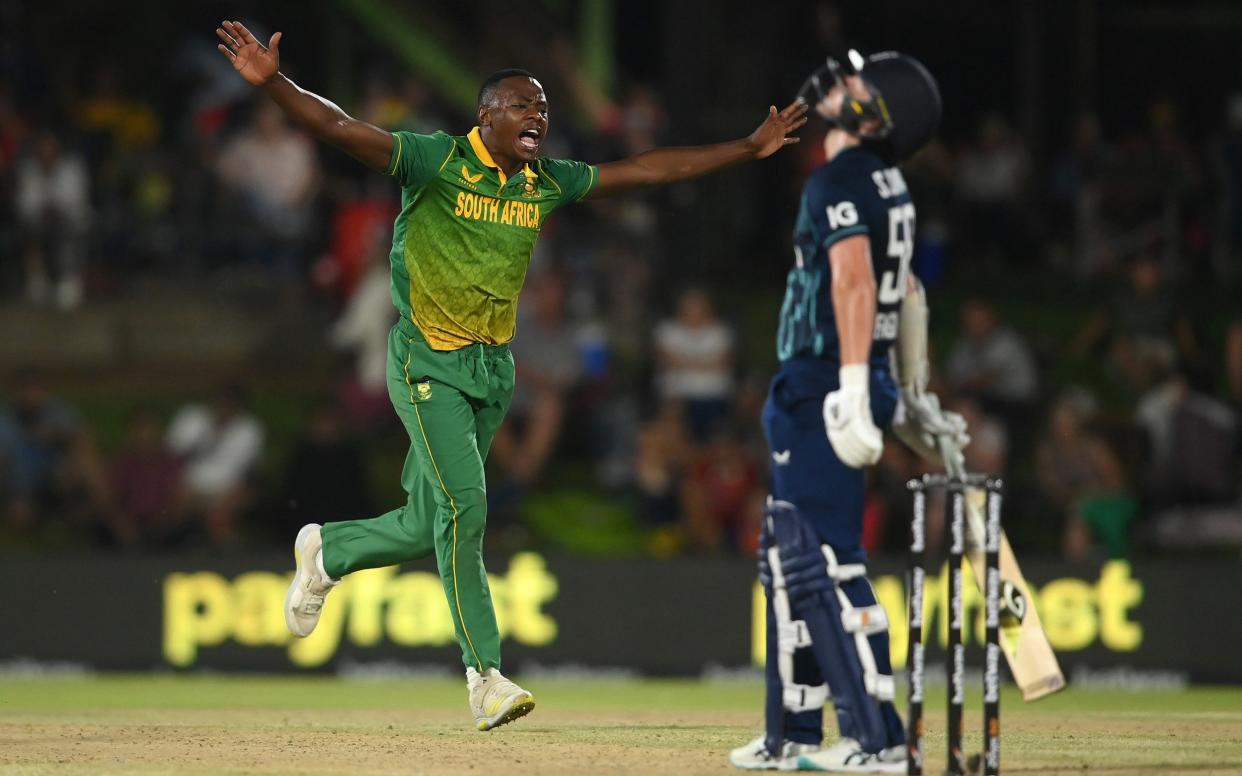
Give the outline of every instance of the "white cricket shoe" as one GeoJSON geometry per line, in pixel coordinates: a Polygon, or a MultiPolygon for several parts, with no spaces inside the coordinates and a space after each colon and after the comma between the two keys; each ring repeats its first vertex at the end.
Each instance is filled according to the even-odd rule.
{"type": "Polygon", "coordinates": [[[318,622],[326,596],[340,581],[329,577],[323,567],[320,525],[312,523],[305,526],[300,530],[295,540],[294,549],[296,572],[287,592],[284,608],[285,621],[290,632],[299,637],[306,637],[314,630],[318,622]]]}
{"type": "Polygon", "coordinates": [[[805,771],[824,771],[838,773],[883,774],[904,774],[907,769],[907,751],[904,744],[884,749],[877,753],[866,753],[855,739],[842,739],[831,747],[815,753],[802,754],[797,759],[797,769],[805,771]]]}
{"type": "Polygon", "coordinates": [[[779,755],[774,755],[766,750],[764,734],[745,745],[732,750],[729,756],[729,763],[737,768],[747,770],[796,770],[799,754],[819,752],[819,746],[812,744],[804,744],[787,741],[783,741],[779,755]]]}
{"type": "Polygon", "coordinates": [[[469,705],[479,731],[487,731],[513,721],[528,714],[535,707],[535,700],[531,694],[506,678],[495,668],[490,668],[480,674],[475,668],[471,667],[466,670],[469,695],[469,705]]]}

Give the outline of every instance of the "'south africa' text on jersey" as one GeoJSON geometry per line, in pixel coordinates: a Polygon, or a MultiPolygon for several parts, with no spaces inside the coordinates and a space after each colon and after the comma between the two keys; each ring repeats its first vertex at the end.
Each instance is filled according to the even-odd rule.
{"type": "Polygon", "coordinates": [[[509,224],[538,231],[541,218],[540,204],[509,200],[502,200],[486,196],[459,191],[456,198],[456,205],[453,211],[454,216],[461,218],[486,221],[492,223],[509,224]]]}

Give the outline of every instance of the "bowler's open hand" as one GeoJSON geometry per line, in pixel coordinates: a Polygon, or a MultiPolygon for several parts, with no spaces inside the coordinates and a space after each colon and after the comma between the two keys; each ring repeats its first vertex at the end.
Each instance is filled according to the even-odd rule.
{"type": "Polygon", "coordinates": [[[763,123],[746,139],[755,159],[766,158],[785,146],[799,142],[800,138],[788,136],[804,125],[807,121],[806,114],[808,107],[805,103],[796,100],[778,113],[776,105],[770,106],[769,114],[763,123]]]}
{"type": "Polygon", "coordinates": [[[218,37],[222,42],[216,46],[231,62],[236,70],[246,81],[255,86],[264,86],[279,70],[279,56],[278,45],[283,33],[277,32],[272,35],[266,48],[257,40],[244,25],[236,21],[225,21],[215,30],[218,37]]]}

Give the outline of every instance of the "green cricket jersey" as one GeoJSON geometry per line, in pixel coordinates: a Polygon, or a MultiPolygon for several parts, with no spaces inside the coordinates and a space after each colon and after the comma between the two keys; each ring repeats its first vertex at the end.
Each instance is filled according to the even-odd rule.
{"type": "Polygon", "coordinates": [[[598,169],[581,162],[540,158],[510,178],[496,166],[476,127],[467,136],[394,132],[394,146],[388,172],[402,185],[402,209],[395,223],[390,257],[393,301],[403,317],[410,318],[435,350],[454,350],[474,343],[505,344],[514,336],[518,298],[539,231],[550,214],[562,205],[582,200],[596,183],[598,169]]]}

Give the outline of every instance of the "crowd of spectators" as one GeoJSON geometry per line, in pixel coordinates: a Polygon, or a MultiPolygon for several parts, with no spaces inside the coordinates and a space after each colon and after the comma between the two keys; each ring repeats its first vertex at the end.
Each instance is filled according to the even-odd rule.
{"type": "MultiPolygon", "coordinates": [[[[177,65],[198,84],[179,116],[161,113],[105,66],[87,93],[47,115],[26,114],[0,83],[0,249],[20,260],[0,269],[2,303],[73,308],[125,297],[127,282],[146,275],[198,278],[239,268],[267,277],[283,302],[332,308],[336,324],[309,334],[347,357],[354,368],[324,381],[324,399],[308,409],[299,436],[281,441],[279,460],[258,477],[269,437],[244,385],[228,384],[165,415],[146,407],[131,408],[123,435],[106,447],[72,404],[53,397],[37,372],[16,371],[0,393],[0,509],[4,535],[25,540],[73,535],[101,544],[158,548],[215,545],[291,533],[301,522],[361,517],[378,508],[361,445],[393,429],[385,377],[386,333],[393,322],[386,258],[396,195],[389,183],[316,146],[267,102],[256,102],[223,61],[198,52],[177,65]]],[[[1219,134],[1190,137],[1171,103],[1154,103],[1147,126],[1110,136],[1094,115],[1083,115],[1043,166],[1003,116],[988,112],[970,137],[931,145],[906,166],[921,219],[915,265],[932,293],[937,391],[971,423],[970,467],[1007,477],[1019,504],[1009,529],[1040,549],[1075,559],[1126,555],[1138,547],[1242,546],[1239,413],[1242,408],[1242,314],[1219,299],[1238,286],[1242,243],[1242,101],[1231,100],[1219,134]],[[1042,330],[1021,312],[1034,301],[1070,323],[1067,337],[1042,330]],[[988,282],[1007,276],[1067,290],[1071,299],[1035,298],[1014,284],[988,282]]],[[[570,481],[628,506],[653,552],[752,552],[769,465],[758,419],[773,358],[747,326],[774,327],[780,280],[760,294],[731,284],[727,270],[661,287],[660,211],[652,197],[636,196],[589,206],[550,223],[533,258],[514,345],[519,387],[491,452],[491,498],[499,529],[522,523],[523,506],[570,481]]],[[[573,48],[560,43],[553,58],[584,122],[549,140],[549,153],[610,158],[659,144],[667,117],[657,90],[632,82],[614,102],[580,74],[573,48]]],[[[422,131],[469,126],[420,81],[373,78],[353,110],[376,124],[422,131]]],[[[893,442],[871,480],[866,537],[871,549],[897,549],[902,541],[905,479],[927,467],[893,442]]],[[[770,235],[771,262],[779,263],[788,236],[770,235]]]]}
{"type": "Polygon", "coordinates": [[[140,406],[130,411],[120,443],[109,456],[101,452],[96,435],[71,405],[51,394],[38,373],[22,371],[12,381],[12,402],[0,412],[0,483],[5,535],[36,542],[71,543],[75,536],[101,545],[167,548],[197,544],[225,545],[235,538],[239,520],[256,501],[253,478],[264,443],[263,424],[248,410],[246,390],[237,385],[223,386],[204,403],[190,403],[178,408],[167,423],[153,410],[140,406]]]}

